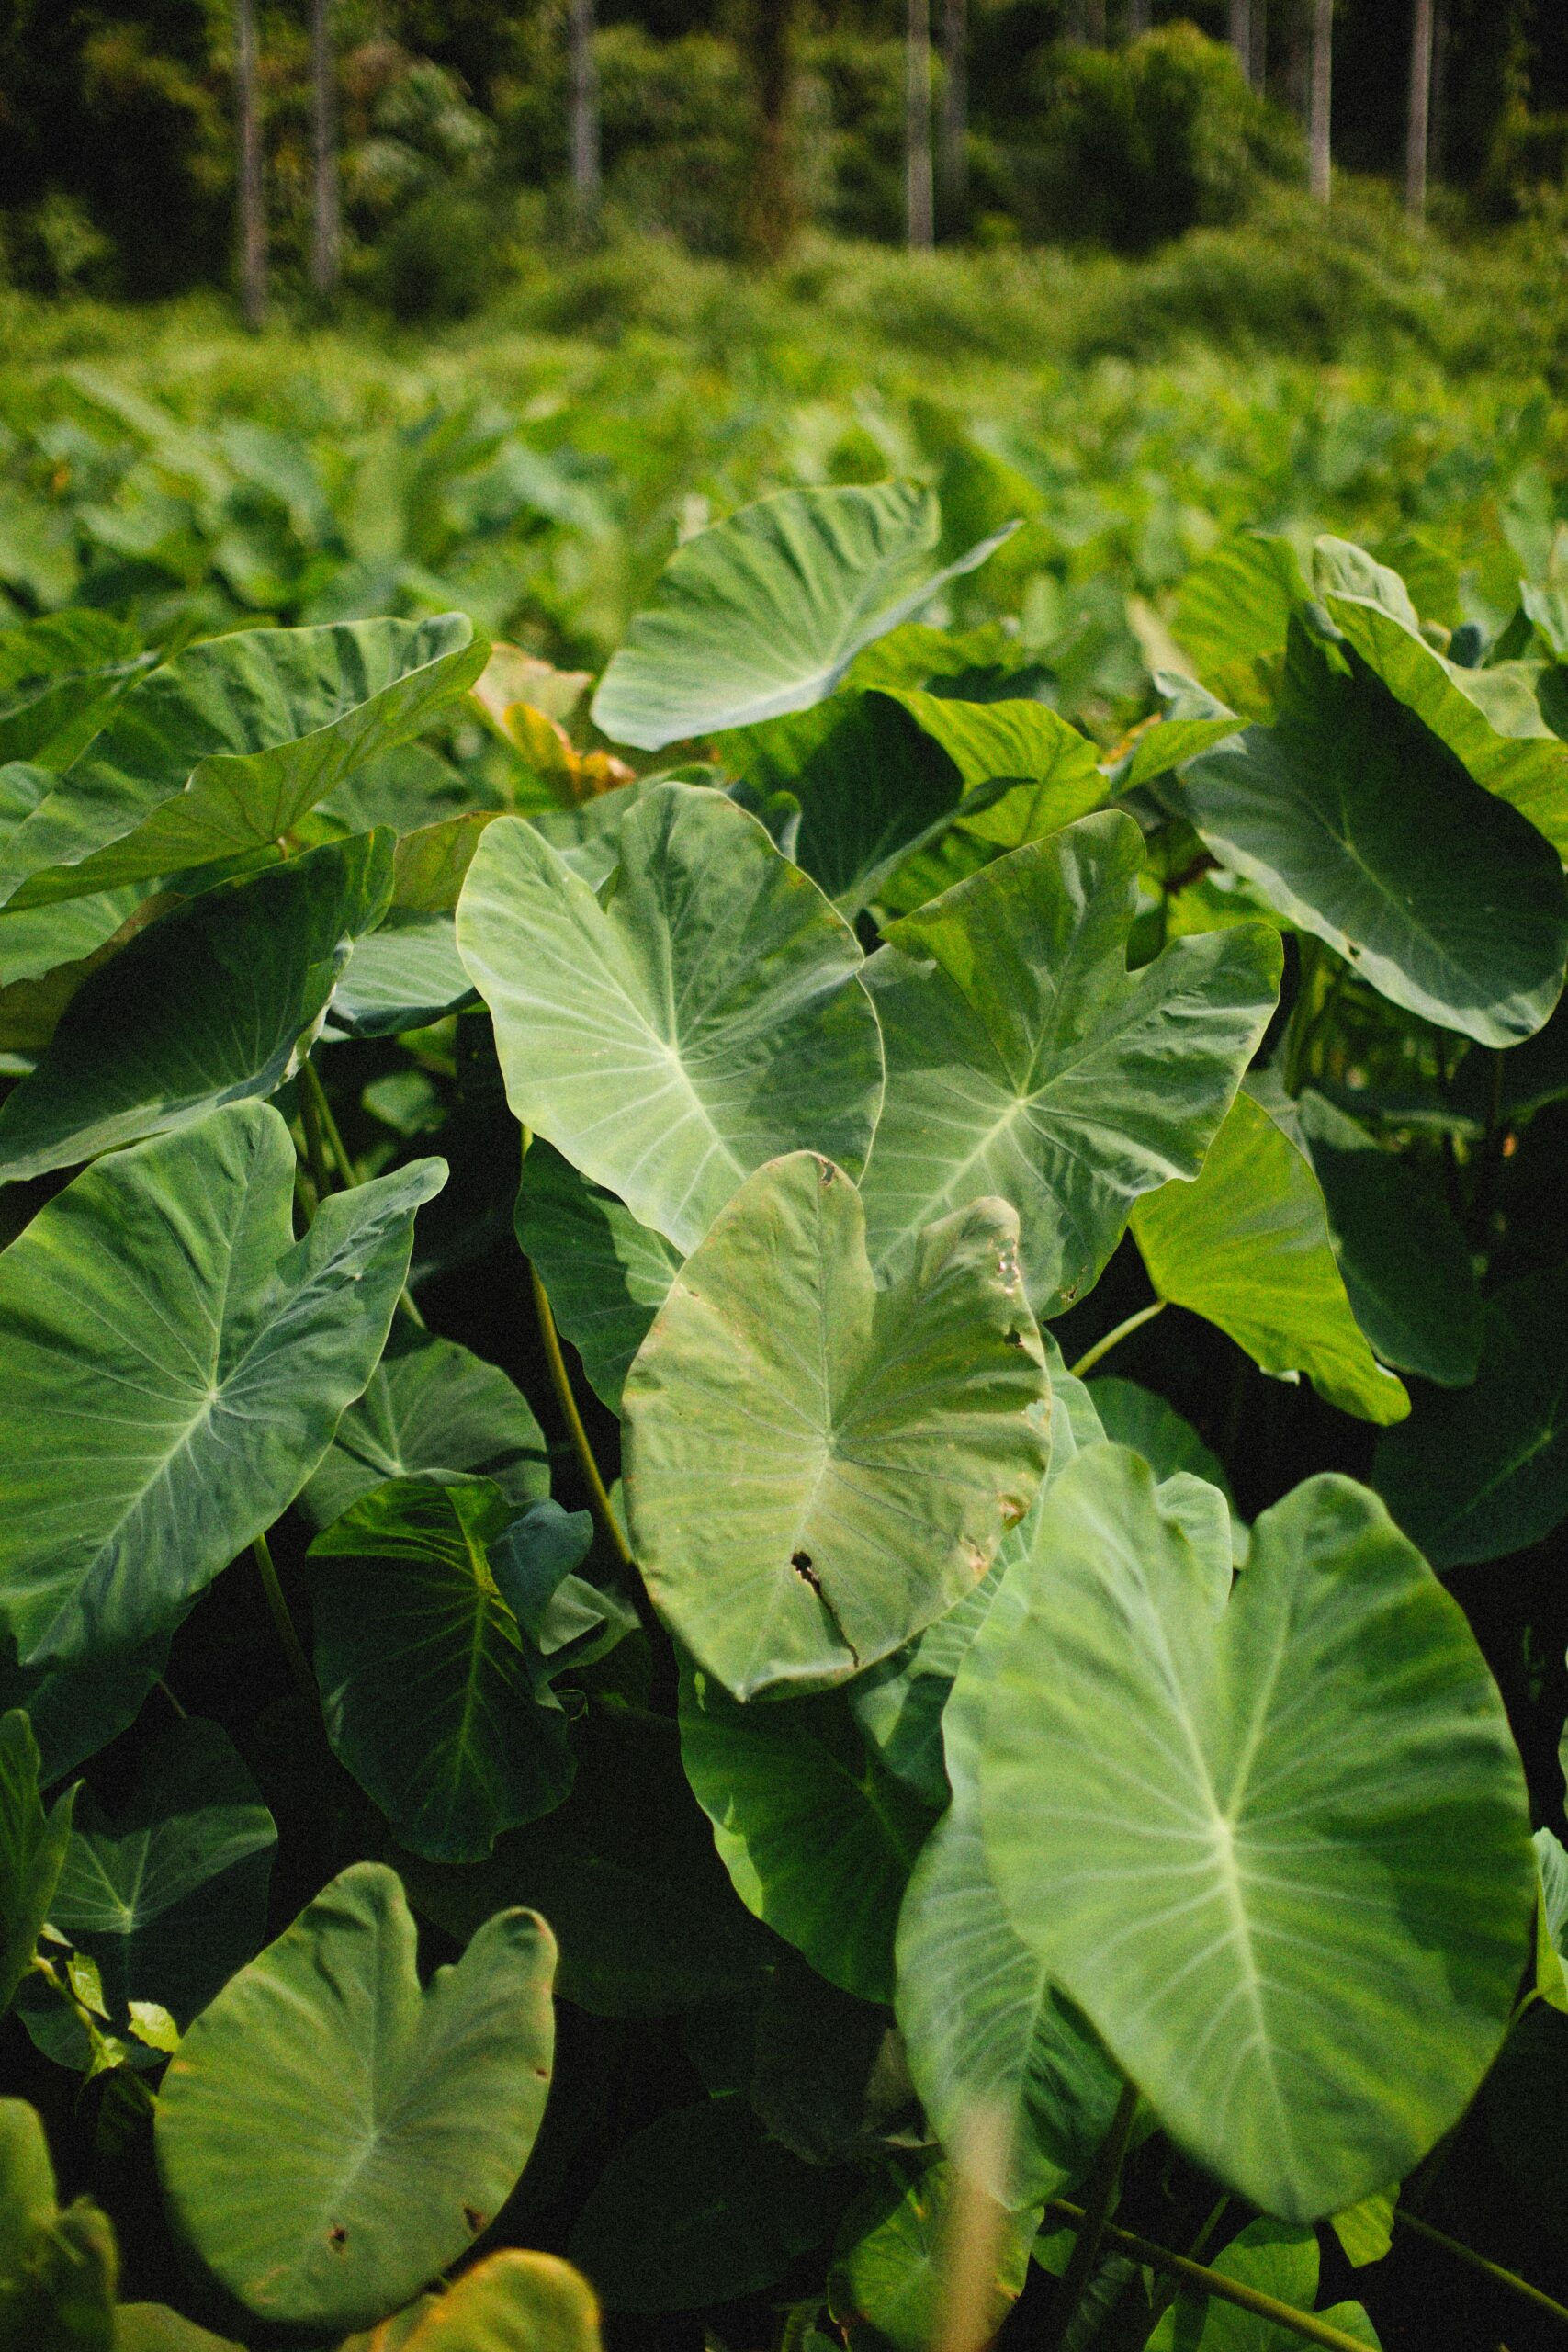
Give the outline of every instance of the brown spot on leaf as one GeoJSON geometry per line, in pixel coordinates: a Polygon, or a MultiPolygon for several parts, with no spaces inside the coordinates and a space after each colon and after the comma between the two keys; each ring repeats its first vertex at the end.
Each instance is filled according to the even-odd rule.
{"type": "Polygon", "coordinates": [[[343,2224],[334,2224],[328,2231],[328,2242],[335,2251],[341,2252],[346,2247],[348,2233],[343,2224]]]}

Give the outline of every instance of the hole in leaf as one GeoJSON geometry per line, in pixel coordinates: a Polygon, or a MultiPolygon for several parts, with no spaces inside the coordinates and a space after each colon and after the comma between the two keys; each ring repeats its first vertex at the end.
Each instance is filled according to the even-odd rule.
{"type": "Polygon", "coordinates": [[[797,1549],[791,1555],[791,1566],[801,1577],[820,1598],[821,1590],[819,1580],[813,1567],[811,1557],[804,1549],[797,1549]]]}
{"type": "Polygon", "coordinates": [[[348,2234],[345,2226],[334,2223],[328,2232],[328,2241],[334,2250],[341,2252],[346,2247],[348,2234]]]}
{"type": "Polygon", "coordinates": [[[485,2225],[485,2216],[471,2205],[464,2203],[462,2210],[465,2222],[471,2234],[477,2236],[485,2225]]]}

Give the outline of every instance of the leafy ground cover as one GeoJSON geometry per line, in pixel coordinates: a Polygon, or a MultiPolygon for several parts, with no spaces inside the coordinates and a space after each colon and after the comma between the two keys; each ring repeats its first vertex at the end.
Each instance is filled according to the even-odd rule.
{"type": "Polygon", "coordinates": [[[901,2352],[943,2338],[1132,2346],[1549,2342],[1568,2321],[1557,2125],[1565,2085],[1562,1524],[1568,1518],[1562,1243],[1568,696],[1560,423],[1528,381],[1204,358],[919,383],[897,357],[853,401],[854,354],[756,338],[679,382],[654,368],[655,328],[609,348],[541,334],[401,362],[347,337],[164,359],[186,311],[129,356],[87,312],[11,359],[0,643],[0,2344],[131,2347],[720,2344],[901,2352]]]}

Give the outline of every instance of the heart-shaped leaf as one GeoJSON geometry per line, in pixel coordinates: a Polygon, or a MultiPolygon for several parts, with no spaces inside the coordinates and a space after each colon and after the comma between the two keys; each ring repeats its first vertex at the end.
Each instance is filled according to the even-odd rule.
{"type": "Polygon", "coordinates": [[[299,1496],[301,1507],[318,1527],[328,1525],[371,1490],[389,1480],[476,1476],[491,1480],[517,1509],[549,1494],[549,1468],[544,1436],[527,1401],[506,1374],[453,1341],[398,1328],[362,1396],[343,1413],[327,1453],[299,1496]]]}
{"type": "MultiPolygon", "coordinates": [[[[927,2163],[908,2179],[894,2169],[871,2187],[845,2218],[829,2282],[829,2311],[850,2343],[886,2345],[895,2352],[921,2352],[937,2338],[951,2301],[954,2233],[964,2228],[963,2187],[951,2167],[939,2160],[927,2163]]],[[[1022,2290],[1028,2273],[1032,2227],[1009,2220],[995,2245],[986,2247],[987,2272],[964,2283],[975,2299],[973,2323],[988,2342],[1022,2290]]]]}
{"type": "Polygon", "coordinates": [[[1130,1223],[1157,1295],[1217,1324],[1268,1373],[1306,1373],[1322,1394],[1343,1410],[1382,1424],[1403,1419],[1410,1408],[1404,1385],[1379,1365],[1355,1320],[1331,1245],[1325,1203],[1310,1164],[1258,1101],[1242,1092],[1232,1104],[1195,1182],[1175,1182],[1134,1204],[1130,1223]]]}
{"type": "Polygon", "coordinates": [[[395,1480],[363,1496],[311,1545],[315,1661],[327,1731],[334,1751],[412,1851],[434,1861],[473,1861],[490,1854],[497,1835],[547,1812],[568,1793],[572,1770],[565,1716],[548,1692],[545,1660],[500,1590],[486,1548],[515,1517],[514,1506],[487,1480],[446,1485],[414,1478],[395,1480]]]}
{"type": "Polygon", "coordinates": [[[340,1413],[369,1381],[408,1270],[414,1212],[445,1182],[445,1163],[427,1159],[326,1201],[303,1241],[292,1238],[295,1153],[283,1119],[267,1104],[243,1102],[93,1165],[44,1207],[0,1259],[0,1318],[7,1371],[0,1400],[0,1482],[9,1504],[0,1521],[0,1606],[25,1665],[134,1646],[162,1627],[288,1504],[326,1451],[340,1413]]]}
{"type": "Polygon", "coordinates": [[[356,940],[333,996],[331,1013],[332,1029],[362,1037],[392,1035],[434,1023],[475,1000],[475,992],[457,949],[454,918],[439,912],[395,920],[356,940]]]}
{"type": "Polygon", "coordinates": [[[741,1188],[678,1277],[626,1382],[624,1464],[633,1547],[655,1605],[701,1665],[741,1700],[772,1687],[818,1688],[860,1671],[911,1638],[970,1590],[1033,1497],[1049,1454],[1041,1404],[1048,1391],[1038,1334],[1021,1291],[1015,1217],[1003,1202],[979,1201],[925,1232],[907,1272],[878,1292],[866,1254],[862,1200],[840,1171],[813,1153],[796,1153],[761,1169],[741,1188]]]}
{"type": "Polygon", "coordinates": [[[14,1709],[0,1717],[0,2017],[4,2017],[28,1971],[39,1937],[53,1899],[71,1833],[74,1791],[68,1791],[47,1813],[39,1798],[39,1752],[26,1713],[14,1709]]]}
{"type": "Polygon", "coordinates": [[[1508,1283],[1485,1303],[1479,1369],[1472,1387],[1424,1397],[1406,1428],[1380,1441],[1375,1467],[1376,1485],[1401,1525],[1439,1569],[1506,1557],[1544,1539],[1568,1513],[1568,1268],[1508,1283]]]}
{"type": "Polygon", "coordinates": [[[360,763],[416,734],[435,710],[462,693],[482,668],[485,651],[464,616],[453,613],[427,622],[370,620],[295,630],[248,629],[195,644],[132,686],[109,723],[0,843],[0,903],[41,904],[208,864],[277,840],[360,763]]]}
{"type": "Polygon", "coordinates": [[[950,580],[977,567],[1009,534],[1011,525],[942,568],[934,560],[942,523],[935,493],[910,481],[787,492],[760,501],[695,536],[676,551],[604,673],[592,704],[592,721],[613,741],[649,749],[806,708],[831,693],[858,651],[927,604],[950,580]]]}
{"type": "Polygon", "coordinates": [[[1125,963],[1143,852],[1138,828],[1121,813],[1104,813],[1003,858],[888,928],[890,945],[871,960],[865,975],[883,1025],[888,1072],[886,1103],[863,1183],[869,1250],[879,1270],[907,1265],[922,1227],[985,1194],[1009,1200],[1019,1214],[1026,1282],[1037,1313],[1051,1314],[1092,1284],[1120,1237],[1133,1201],[1175,1176],[1196,1176],[1277,999],[1280,953],[1278,936],[1258,924],[1178,942],[1134,974],[1125,963]]]}
{"type": "Polygon", "coordinates": [[[715,1843],[746,1907],[798,1950],[828,1981],[868,2001],[887,2001],[893,1986],[893,1932],[900,1897],[932,1817],[925,1804],[885,1770],[857,1729],[842,1693],[826,1692],[784,1704],[741,1706],[700,1671],[683,1677],[681,1700],[682,1755],[694,1792],[714,1825],[715,1843]]]}
{"type": "Polygon", "coordinates": [[[1220,861],[1256,883],[1283,915],[1327,942],[1393,1003],[1495,1047],[1516,1044],[1542,1026],[1561,992],[1568,947],[1568,902],[1560,859],[1525,818],[1477,785],[1458,754],[1350,651],[1321,643],[1301,620],[1292,620],[1278,720],[1195,757],[1182,771],[1183,801],[1206,845],[1220,861]]]}
{"type": "Polygon", "coordinates": [[[821,1149],[857,1173],[869,1148],[882,1094],[882,1050],[875,1018],[860,980],[863,957],[852,933],[809,879],[776,851],[757,820],[709,789],[664,784],[638,797],[618,828],[616,866],[595,892],[527,822],[502,818],[488,828],[474,855],[458,912],[458,944],[469,974],[491,1007],[509,1101],[517,1118],[684,1251],[694,1248],[736,1186],[761,1163],[799,1146],[821,1149]]]}
{"type": "Polygon", "coordinates": [[[392,838],[383,831],[333,844],[203,894],[142,930],[78,989],[34,1070],[0,1103],[0,1182],[27,1178],[192,1122],[221,1103],[270,1093],[291,1075],[333,994],[355,938],[378,922],[389,900],[392,838]]]}
{"type": "Polygon", "coordinates": [[[364,2325],[399,2308],[464,2252],[499,2211],[525,2164],[542,2117],[552,2061],[554,1945],[547,1928],[531,1912],[504,1911],[480,1928],[456,1966],[443,1967],[422,1993],[415,1965],[415,1927],[393,1871],[361,1862],[342,1872],[282,1936],[228,1984],[187,2032],[164,2079],[155,2127],[159,2172],[172,2219],[201,2262],[259,2318],[321,2330],[364,2325]]]}
{"type": "Polygon", "coordinates": [[[1015,1927],[1055,1981],[1080,2005],[1168,2131],[1204,2165],[1267,2211],[1304,2222],[1344,2207],[1403,2174],[1462,2113],[1502,2041],[1534,1928],[1535,1878],[1523,1778],[1499,1697],[1461,1614],[1371,1495],[1338,1476],[1313,1478],[1257,1521],[1249,1564],[1227,1601],[1175,1519],[1161,1515],[1148,1465],[1110,1445],[1083,1453],[1048,1492],[1027,1577],[1027,1611],[993,1672],[984,1719],[980,1780],[984,1850],[1015,1927]]]}
{"type": "Polygon", "coordinates": [[[89,1795],[81,1802],[50,1915],[51,1921],[98,1964],[107,2003],[118,2021],[131,1999],[156,2000],[184,2027],[263,1943],[276,1826],[233,1743],[217,1724],[192,1717],[169,1727],[144,1755],[123,1804],[110,1815],[89,1795]]]}

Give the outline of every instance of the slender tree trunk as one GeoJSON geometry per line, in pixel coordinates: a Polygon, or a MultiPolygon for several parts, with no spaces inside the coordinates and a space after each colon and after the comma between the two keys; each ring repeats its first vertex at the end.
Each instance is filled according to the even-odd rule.
{"type": "Polygon", "coordinates": [[[1228,38],[1240,63],[1244,74],[1250,82],[1252,63],[1252,37],[1250,0],[1229,0],[1228,23],[1228,38]]]}
{"type": "Polygon", "coordinates": [[[748,243],[756,257],[773,264],[784,259],[798,227],[798,203],[791,148],[791,105],[793,90],[793,0],[753,0],[750,38],[756,79],[760,126],[759,150],[751,187],[748,243]]]}
{"type": "Polygon", "coordinates": [[[330,300],[337,289],[341,253],[341,215],[336,133],[335,83],[330,19],[332,0],[311,0],[311,31],[313,207],[310,277],[313,291],[323,300],[330,300]]]}
{"type": "Polygon", "coordinates": [[[602,176],[598,76],[594,51],[595,0],[570,0],[570,144],[573,205],[579,230],[585,232],[596,225],[601,202],[602,176]]]}
{"type": "Polygon", "coordinates": [[[1251,0],[1251,80],[1253,87],[1260,94],[1265,94],[1267,90],[1268,50],[1268,0],[1251,0]]]}
{"type": "Polygon", "coordinates": [[[933,241],[933,204],[930,22],[930,0],[908,0],[906,58],[906,197],[907,243],[911,249],[930,249],[933,241]]]}
{"type": "Polygon", "coordinates": [[[1449,0],[1438,0],[1434,12],[1434,47],[1428,139],[1428,175],[1441,183],[1444,176],[1447,144],[1449,66],[1449,0]]]}
{"type": "Polygon", "coordinates": [[[1434,26],[1432,0],[1414,0],[1405,164],[1404,200],[1406,213],[1415,220],[1425,220],[1427,198],[1429,117],[1432,88],[1434,26]]]}
{"type": "Polygon", "coordinates": [[[1331,167],[1332,24],[1334,0],[1314,0],[1309,123],[1310,184],[1312,195],[1325,205],[1330,198],[1331,167]]]}
{"type": "Polygon", "coordinates": [[[1077,45],[1082,45],[1088,40],[1088,0],[1066,0],[1064,29],[1065,39],[1077,45]]]}
{"type": "Polygon", "coordinates": [[[962,236],[967,228],[967,26],[966,0],[943,0],[942,25],[942,90],[940,126],[940,183],[945,232],[950,235],[962,236]]]}
{"type": "Polygon", "coordinates": [[[254,9],[254,0],[236,0],[235,30],[235,65],[239,151],[239,191],[242,311],[246,327],[255,332],[264,323],[266,308],[266,232],[265,220],[254,9]]]}
{"type": "Polygon", "coordinates": [[[1151,28],[1152,19],[1151,0],[1127,0],[1125,21],[1126,37],[1129,40],[1137,39],[1151,28]]]}
{"type": "Polygon", "coordinates": [[[1107,44],[1107,19],[1106,0],[1084,0],[1084,38],[1089,46],[1102,48],[1107,44]]]}

